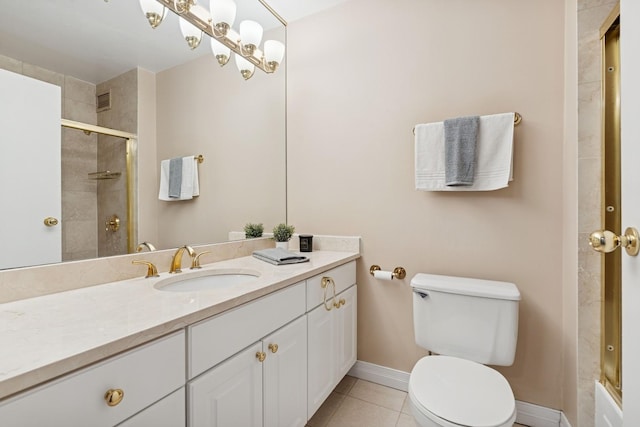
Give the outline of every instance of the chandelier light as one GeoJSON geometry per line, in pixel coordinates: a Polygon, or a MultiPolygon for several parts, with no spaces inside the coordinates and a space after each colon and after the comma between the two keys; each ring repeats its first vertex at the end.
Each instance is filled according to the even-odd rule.
{"type": "Polygon", "coordinates": [[[238,33],[233,28],[236,16],[236,3],[232,0],[211,0],[209,11],[197,4],[197,0],[139,0],[142,10],[153,29],[158,26],[164,18],[167,8],[178,15],[182,33],[190,48],[194,49],[200,45],[204,33],[211,37],[211,49],[218,63],[223,66],[228,62],[232,50],[236,55],[236,64],[245,81],[252,76],[256,67],[267,73],[274,73],[284,58],[285,48],[284,44],[276,40],[268,40],[264,42],[264,49],[260,50],[259,46],[262,41],[263,29],[259,23],[249,20],[245,20],[240,23],[238,33]]]}
{"type": "Polygon", "coordinates": [[[148,21],[152,28],[156,28],[160,24],[164,18],[166,12],[166,8],[155,0],[139,0],[140,6],[148,21]]]}
{"type": "Polygon", "coordinates": [[[179,23],[181,31],[188,45],[192,50],[199,46],[202,38],[203,32],[199,29],[194,26],[180,15],[179,19],[179,23]]]}

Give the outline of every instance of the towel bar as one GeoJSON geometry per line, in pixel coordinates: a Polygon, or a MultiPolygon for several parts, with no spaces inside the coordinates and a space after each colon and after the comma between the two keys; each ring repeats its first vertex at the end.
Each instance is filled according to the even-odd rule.
{"type": "MultiPolygon", "coordinates": [[[[514,126],[518,126],[522,121],[522,117],[518,112],[514,112],[514,126]]],[[[413,129],[413,133],[415,136],[415,126],[413,129]]]]}

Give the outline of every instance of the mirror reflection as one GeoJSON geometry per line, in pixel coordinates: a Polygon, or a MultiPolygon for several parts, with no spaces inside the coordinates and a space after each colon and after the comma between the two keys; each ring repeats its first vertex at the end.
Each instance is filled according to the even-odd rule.
{"type": "MultiPolygon", "coordinates": [[[[285,145],[285,59],[276,72],[269,74],[257,69],[249,80],[243,80],[233,58],[222,68],[213,54],[209,36],[205,35],[197,48],[190,49],[181,32],[177,16],[169,11],[160,26],[152,30],[137,1],[88,2],[35,0],[27,4],[16,2],[6,5],[0,18],[0,68],[59,86],[61,118],[135,134],[136,138],[132,140],[69,128],[60,128],[60,222],[60,261],[69,261],[131,252],[144,241],[159,249],[227,241],[230,231],[241,231],[247,222],[264,223],[266,230],[286,220],[285,145]],[[162,201],[159,196],[161,160],[202,155],[205,161],[197,165],[200,191],[198,196],[188,200],[162,201]],[[23,31],[36,25],[40,31],[23,31]],[[132,183],[127,194],[127,179],[132,183]]],[[[241,20],[250,19],[259,22],[265,30],[263,40],[273,39],[285,43],[285,27],[256,0],[237,0],[236,31],[241,20]]],[[[39,174],[23,161],[18,180],[30,180],[39,174]]],[[[18,262],[0,268],[37,264],[18,252],[18,262]]],[[[39,245],[38,237],[25,239],[26,243],[24,251],[39,245]]],[[[16,203],[18,214],[27,217],[28,204],[16,203]]],[[[44,229],[43,219],[49,214],[37,218],[37,229],[44,229]]],[[[18,141],[17,146],[30,147],[31,141],[18,141]]],[[[208,10],[208,2],[200,0],[198,6],[208,10]]]]}

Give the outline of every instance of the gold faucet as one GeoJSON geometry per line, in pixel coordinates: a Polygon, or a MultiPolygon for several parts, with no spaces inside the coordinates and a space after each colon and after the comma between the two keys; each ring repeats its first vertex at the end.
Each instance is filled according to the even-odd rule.
{"type": "Polygon", "coordinates": [[[146,241],[141,243],[137,246],[136,252],[142,252],[145,247],[149,252],[156,251],[156,249],[154,245],[146,241]]]}
{"type": "Polygon", "coordinates": [[[195,257],[195,251],[189,245],[185,245],[178,248],[173,257],[169,273],[173,274],[174,273],[180,273],[182,264],[182,256],[185,249],[191,258],[195,257]]]}

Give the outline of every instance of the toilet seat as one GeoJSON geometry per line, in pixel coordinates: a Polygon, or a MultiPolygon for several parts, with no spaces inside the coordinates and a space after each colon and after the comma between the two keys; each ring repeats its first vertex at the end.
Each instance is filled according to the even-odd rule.
{"type": "Polygon", "coordinates": [[[507,381],[500,373],[493,369],[478,363],[459,358],[447,356],[427,356],[417,362],[411,373],[409,383],[409,394],[413,407],[436,425],[447,426],[499,427],[512,425],[516,417],[515,399],[507,381]]]}

